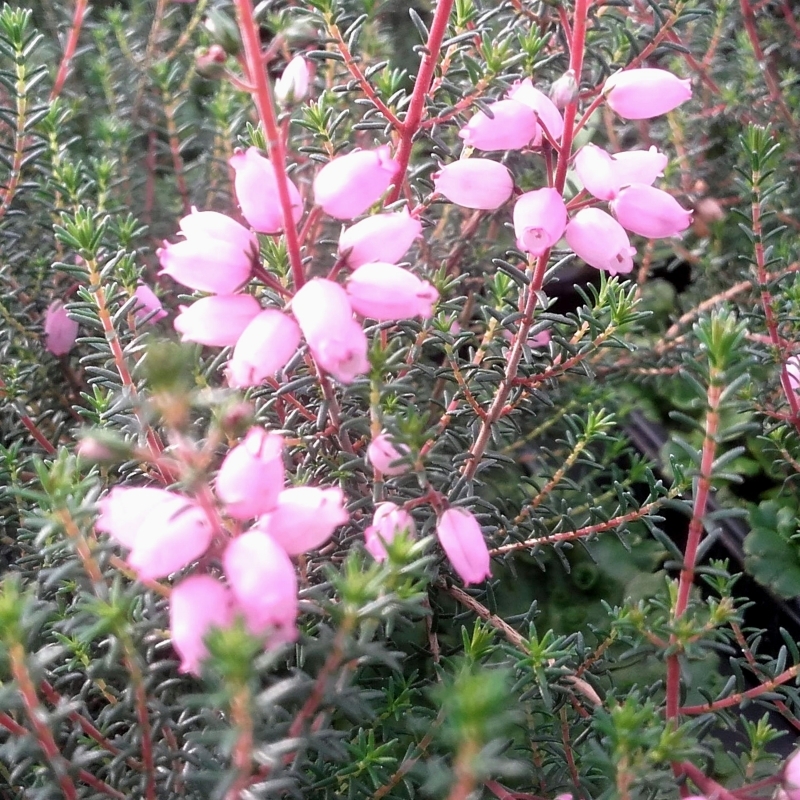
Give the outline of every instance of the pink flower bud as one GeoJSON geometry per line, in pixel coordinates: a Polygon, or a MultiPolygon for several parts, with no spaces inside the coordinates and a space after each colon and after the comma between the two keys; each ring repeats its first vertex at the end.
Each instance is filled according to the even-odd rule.
{"type": "Polygon", "coordinates": [[[517,246],[522,250],[536,256],[541,255],[561,239],[567,220],[566,207],[560,193],[553,188],[544,188],[522,194],[516,201],[513,212],[514,227],[517,238],[517,246]]]}
{"type": "Polygon", "coordinates": [[[437,525],[436,532],[440,542],[453,567],[465,584],[478,583],[491,575],[489,553],[479,523],[472,513],[462,508],[450,508],[442,514],[437,525]]]}
{"type": "Polygon", "coordinates": [[[225,505],[226,513],[235,518],[243,520],[257,517],[270,511],[275,507],[284,485],[285,475],[283,460],[283,438],[279,435],[270,433],[259,427],[252,427],[242,442],[229,452],[220,467],[215,486],[217,495],[225,505]]]}
{"type": "Polygon", "coordinates": [[[607,213],[597,208],[585,208],[578,212],[569,222],[566,229],[566,240],[571,249],[588,264],[598,269],[607,271],[612,275],[631,272],[633,268],[633,256],[636,252],[622,226],[607,213]]]}
{"type": "Polygon", "coordinates": [[[315,202],[329,215],[338,219],[349,219],[360,215],[381,198],[392,183],[398,168],[397,162],[391,158],[389,146],[383,146],[373,150],[359,150],[333,159],[320,170],[315,179],[313,185],[315,202]]]}
{"type": "Polygon", "coordinates": [[[44,331],[46,339],[45,348],[54,355],[61,356],[66,354],[73,348],[78,332],[78,323],[70,318],[61,300],[55,300],[49,305],[45,314],[44,325],[44,331]]]}
{"type": "Polygon", "coordinates": [[[623,227],[632,232],[650,238],[664,238],[672,236],[688,228],[691,223],[691,211],[685,209],[668,193],[650,186],[639,184],[634,184],[621,190],[617,197],[610,204],[612,212],[623,227]]]}
{"type": "Polygon", "coordinates": [[[401,444],[395,445],[389,435],[385,433],[381,433],[373,439],[367,449],[367,458],[374,468],[386,476],[397,476],[409,471],[412,466],[406,462],[398,463],[410,451],[406,446],[401,444]]]}
{"type": "MultiPolygon", "coordinates": [[[[283,218],[275,170],[270,160],[262,156],[256,147],[250,147],[244,152],[237,153],[228,160],[235,172],[234,189],[243,215],[252,228],[260,233],[273,234],[283,230],[283,218]]],[[[287,179],[293,219],[295,224],[300,220],[303,210],[302,199],[296,185],[287,179]]]]}
{"type": "Polygon", "coordinates": [[[461,159],[445,166],[433,175],[435,190],[452,202],[467,208],[489,210],[494,210],[500,207],[511,197],[514,185],[512,176],[506,167],[498,162],[479,158],[461,159]]]}
{"type": "Polygon", "coordinates": [[[326,279],[315,278],[305,284],[293,297],[291,307],[317,364],[343,383],[351,383],[355,377],[368,371],[369,365],[367,358],[368,343],[362,328],[352,317],[352,309],[345,290],[339,285],[326,279]]]}
{"type": "Polygon", "coordinates": [[[233,622],[232,597],[228,589],[209,575],[193,575],[183,580],[174,587],[170,596],[170,633],[173,647],[182,660],[178,672],[200,674],[200,664],[208,655],[204,640],[211,627],[226,628],[233,622]]]}
{"type": "Polygon", "coordinates": [[[488,108],[493,117],[482,111],[478,111],[459,132],[459,136],[464,140],[465,145],[484,151],[517,150],[528,146],[537,135],[541,136],[535,115],[527,105],[512,99],[507,99],[490,104],[488,108]]]}
{"type": "Polygon", "coordinates": [[[790,385],[795,392],[800,391],[800,355],[795,355],[788,358],[785,365],[790,385]]]}
{"type": "Polygon", "coordinates": [[[262,311],[257,299],[245,294],[205,296],[188,306],[181,306],[181,312],[174,321],[174,327],[182,336],[182,341],[191,341],[206,345],[223,347],[234,345],[248,325],[262,311]]]}
{"type": "Polygon", "coordinates": [[[668,162],[667,156],[659,151],[654,146],[646,150],[631,150],[618,153],[613,156],[613,169],[617,184],[619,188],[635,183],[641,184],[652,185],[657,178],[662,176],[668,162]]]}
{"type": "Polygon", "coordinates": [[[639,68],[615,73],[606,80],[603,91],[609,106],[620,116],[626,119],[647,119],[667,113],[691,98],[691,82],[687,79],[682,79],[666,70],[650,68],[639,68]]]}
{"type": "Polygon", "coordinates": [[[586,190],[595,197],[602,200],[610,200],[616,196],[619,187],[614,171],[614,163],[611,155],[604,150],[592,144],[587,144],[579,150],[574,159],[575,170],[586,190]]]}
{"type": "Polygon", "coordinates": [[[550,91],[550,98],[557,109],[562,109],[577,99],[579,89],[574,70],[569,69],[552,84],[550,91]]]}
{"type": "Polygon", "coordinates": [[[390,544],[399,533],[406,532],[413,537],[415,530],[415,524],[412,516],[406,511],[392,502],[384,502],[377,505],[374,513],[372,525],[365,530],[365,544],[366,548],[376,561],[383,561],[387,556],[385,545],[390,544]]]}
{"type": "Polygon", "coordinates": [[[781,784],[783,790],[786,794],[788,800],[800,800],[800,752],[796,752],[788,758],[783,767],[781,784]]]}
{"type": "Polygon", "coordinates": [[[297,323],[287,315],[275,309],[267,309],[262,311],[249,323],[240,336],[237,342],[227,368],[227,377],[229,385],[236,388],[243,388],[257,385],[283,368],[299,347],[301,335],[297,323]]]}
{"type": "Polygon", "coordinates": [[[339,487],[323,488],[304,486],[287,488],[280,493],[275,510],[259,519],[255,527],[266,533],[290,555],[298,555],[318,548],[330,539],[336,527],[345,524],[350,518],[344,507],[344,495],[339,487]]]}
{"type": "Polygon", "coordinates": [[[274,94],[279,103],[283,105],[288,105],[302,101],[308,93],[310,78],[310,72],[308,63],[302,55],[296,55],[288,64],[281,75],[276,81],[274,87],[274,94]]]}
{"type": "Polygon", "coordinates": [[[418,316],[425,318],[431,316],[433,304],[438,300],[439,295],[437,291],[429,282],[422,280],[408,270],[392,264],[377,262],[363,265],[354,271],[347,281],[346,291],[352,307],[355,311],[363,316],[382,321],[404,319],[418,316]]]}
{"type": "Polygon", "coordinates": [[[258,245],[254,235],[234,220],[216,212],[194,212],[182,219],[180,225],[186,239],[175,244],[165,242],[163,247],[157,251],[163,271],[179,283],[190,288],[218,294],[231,294],[249,280],[258,250],[258,245]]]}
{"type": "Polygon", "coordinates": [[[167,316],[160,301],[150,287],[143,283],[139,283],[133,295],[137,298],[137,303],[134,309],[134,317],[137,324],[141,324],[145,322],[154,323],[167,316]]]}
{"type": "Polygon", "coordinates": [[[364,264],[379,261],[395,263],[403,257],[415,240],[421,236],[422,226],[419,220],[411,216],[406,208],[398,212],[379,214],[368,217],[343,231],[339,241],[339,255],[345,259],[348,266],[354,269],[364,264]]]}
{"type": "MultiPolygon", "coordinates": [[[[563,118],[556,105],[548,96],[534,87],[530,79],[525,79],[515,83],[508,93],[508,97],[527,106],[533,110],[537,116],[539,127],[543,126],[554,141],[558,142],[562,136],[564,124],[563,118]]],[[[542,146],[542,133],[540,129],[531,145],[535,147],[542,146]]]]}
{"type": "Polygon", "coordinates": [[[236,602],[250,631],[256,635],[263,635],[269,631],[273,633],[272,643],[293,640],[296,636],[295,624],[298,612],[297,581],[294,566],[282,548],[266,534],[257,530],[251,530],[232,540],[223,554],[224,571],[236,602]]]}

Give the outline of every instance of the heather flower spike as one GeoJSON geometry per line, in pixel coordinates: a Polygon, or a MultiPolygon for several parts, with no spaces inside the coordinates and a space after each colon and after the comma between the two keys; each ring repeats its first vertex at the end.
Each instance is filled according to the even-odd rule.
{"type": "Polygon", "coordinates": [[[468,158],[446,165],[433,175],[435,190],[455,204],[474,209],[491,210],[497,209],[510,199],[513,192],[514,184],[512,176],[506,167],[498,162],[480,158],[468,158]]]}
{"type": "Polygon", "coordinates": [[[378,214],[370,216],[344,230],[340,236],[338,250],[340,256],[350,268],[354,269],[370,262],[398,263],[422,233],[422,225],[418,219],[410,215],[407,208],[397,212],[378,214]]]}
{"type": "Polygon", "coordinates": [[[378,262],[365,264],[354,271],[348,280],[346,290],[353,310],[362,315],[380,321],[420,317],[425,318],[431,316],[433,304],[438,300],[439,295],[437,291],[430,283],[419,278],[407,269],[391,264],[378,262]]]}
{"type": "Polygon", "coordinates": [[[528,146],[536,136],[541,136],[536,117],[531,108],[513,99],[506,99],[488,105],[487,108],[491,115],[479,110],[460,131],[459,135],[467,146],[484,151],[518,150],[528,146]]]}
{"type": "Polygon", "coordinates": [[[543,188],[523,194],[517,199],[513,213],[514,228],[517,239],[517,246],[522,250],[536,256],[540,256],[556,243],[562,237],[567,221],[567,210],[560,193],[553,188],[543,188]]]}
{"type": "Polygon", "coordinates": [[[603,91],[609,106],[620,116],[626,119],[649,119],[666,113],[674,109],[691,98],[691,82],[687,79],[682,79],[667,70],[651,68],[641,68],[617,72],[606,80],[603,91]]]}
{"type": "Polygon", "coordinates": [[[451,508],[444,512],[439,519],[436,529],[437,536],[453,568],[467,585],[481,582],[491,575],[489,553],[479,523],[472,513],[462,508],[451,508]]]}
{"type": "Polygon", "coordinates": [[[566,228],[566,239],[570,248],[589,265],[613,275],[630,273],[633,268],[633,256],[637,250],[631,246],[628,236],[622,226],[610,215],[598,208],[586,208],[579,211],[569,222],[566,228]]]}
{"type": "Polygon", "coordinates": [[[44,320],[45,348],[54,355],[59,356],[67,354],[73,348],[78,332],[78,323],[70,318],[61,300],[54,300],[48,307],[44,320]]]}

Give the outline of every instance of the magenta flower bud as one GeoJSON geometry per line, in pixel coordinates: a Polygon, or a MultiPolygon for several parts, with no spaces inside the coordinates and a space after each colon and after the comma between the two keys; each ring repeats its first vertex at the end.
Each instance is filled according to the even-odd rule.
{"type": "Polygon", "coordinates": [[[352,308],[345,291],[340,285],[326,279],[316,278],[304,284],[292,299],[291,308],[317,364],[343,383],[351,383],[355,377],[368,371],[369,367],[367,356],[368,342],[361,326],[352,317],[352,308]]]}
{"type": "Polygon", "coordinates": [[[631,150],[618,153],[613,156],[613,170],[618,188],[636,183],[648,185],[652,185],[657,178],[662,176],[668,162],[667,156],[659,151],[654,146],[646,150],[631,150]]]}
{"type": "Polygon", "coordinates": [[[45,347],[47,351],[58,357],[66,354],[73,348],[78,332],[78,323],[70,318],[61,300],[54,300],[47,308],[44,321],[44,331],[46,339],[45,347]]]}
{"type": "Polygon", "coordinates": [[[134,293],[137,300],[137,304],[134,308],[134,317],[137,324],[141,324],[145,322],[154,323],[167,316],[162,304],[150,287],[143,283],[139,283],[134,293]]]}
{"type": "Polygon", "coordinates": [[[378,214],[366,218],[343,231],[340,237],[338,250],[340,257],[344,258],[348,266],[354,269],[366,263],[380,261],[394,264],[402,258],[416,239],[421,236],[422,226],[419,220],[411,216],[407,208],[398,212],[378,214]]]}
{"type": "Polygon", "coordinates": [[[237,519],[244,520],[254,518],[270,511],[275,507],[284,485],[285,475],[283,460],[283,439],[279,434],[270,433],[259,427],[252,427],[242,442],[229,452],[223,462],[218,473],[215,486],[217,495],[224,504],[226,513],[237,519]]]}
{"type": "Polygon", "coordinates": [[[157,252],[164,273],[170,275],[176,282],[193,289],[218,294],[231,294],[249,280],[258,251],[257,240],[253,234],[237,222],[217,212],[195,212],[181,219],[180,227],[187,239],[175,244],[166,243],[157,252]]]}
{"type": "Polygon", "coordinates": [[[170,596],[170,634],[173,647],[182,660],[178,672],[200,674],[200,663],[209,655],[204,640],[211,628],[227,628],[233,621],[232,595],[224,585],[208,575],[192,575],[174,586],[170,596]]]}
{"type": "Polygon", "coordinates": [[[288,105],[302,101],[308,93],[310,78],[310,71],[308,63],[302,55],[296,55],[288,64],[281,75],[276,81],[274,87],[274,94],[279,103],[283,105],[288,105]]]}
{"type": "Polygon", "coordinates": [[[633,268],[633,256],[637,251],[631,245],[627,234],[621,225],[607,213],[597,208],[584,208],[571,219],[566,228],[566,239],[570,248],[589,265],[608,272],[612,275],[629,273],[633,268]]]}
{"type": "Polygon", "coordinates": [[[482,111],[478,111],[460,131],[458,135],[463,139],[465,145],[484,151],[517,150],[528,146],[537,135],[541,136],[534,112],[527,105],[512,99],[506,99],[487,105],[493,117],[482,111]]]}
{"type": "Polygon", "coordinates": [[[617,197],[610,203],[611,209],[619,223],[629,231],[650,238],[664,238],[672,236],[688,228],[691,223],[691,211],[685,209],[668,193],[650,186],[639,184],[634,184],[621,190],[617,197]]]}
{"type": "Polygon", "coordinates": [[[314,180],[313,186],[315,202],[329,215],[338,219],[349,219],[360,215],[381,198],[392,183],[398,168],[397,162],[391,158],[389,146],[383,146],[373,150],[359,150],[333,159],[321,169],[314,180]]]}
{"type": "Polygon", "coordinates": [[[782,788],[789,800],[800,800],[800,752],[796,752],[788,758],[784,765],[781,776],[781,780],[782,788]]]}
{"type": "Polygon", "coordinates": [[[223,347],[234,345],[252,320],[262,311],[257,299],[245,294],[211,296],[200,299],[188,306],[181,306],[181,312],[174,321],[174,327],[182,336],[182,341],[191,341],[206,345],[223,347]]]}
{"type": "Polygon", "coordinates": [[[408,270],[392,264],[377,262],[363,265],[354,271],[347,281],[346,290],[352,308],[360,315],[381,321],[404,319],[418,316],[424,318],[431,316],[433,304],[438,300],[439,295],[437,291],[429,282],[422,280],[408,270]]]}
{"type": "Polygon", "coordinates": [[[592,144],[587,144],[579,150],[574,159],[575,170],[585,189],[596,198],[603,200],[610,200],[615,197],[619,188],[617,179],[614,170],[614,162],[611,155],[604,150],[592,144]]]}
{"type": "MultiPolygon", "coordinates": [[[[250,226],[259,233],[274,234],[283,230],[284,224],[275,170],[270,160],[262,156],[256,147],[250,147],[244,152],[237,153],[228,160],[235,173],[234,186],[237,200],[244,216],[250,226]]],[[[295,225],[301,218],[303,211],[302,199],[296,186],[287,178],[293,221],[295,225]]]]}
{"type": "Polygon", "coordinates": [[[400,444],[396,445],[387,433],[381,433],[373,439],[367,449],[367,458],[374,468],[386,476],[397,476],[409,471],[412,467],[406,462],[398,463],[403,457],[409,453],[409,449],[404,445],[400,444]]]}
{"type": "Polygon", "coordinates": [[[290,555],[296,555],[317,549],[330,539],[336,527],[345,524],[350,518],[344,507],[344,495],[339,487],[323,488],[307,486],[300,486],[286,489],[280,493],[275,510],[259,519],[255,527],[266,533],[290,555]]]}
{"type": "Polygon", "coordinates": [[[791,388],[796,392],[800,391],[800,355],[794,355],[787,359],[785,366],[791,388]]]}
{"type": "Polygon", "coordinates": [[[296,620],[298,612],[297,581],[294,567],[289,557],[279,545],[266,534],[257,530],[251,530],[232,540],[223,554],[224,571],[238,608],[242,613],[248,628],[255,635],[263,635],[270,631],[272,644],[296,639],[296,620]]]}
{"type": "Polygon", "coordinates": [[[567,221],[567,210],[560,193],[553,188],[544,188],[522,194],[516,201],[513,212],[514,227],[517,238],[517,246],[522,250],[536,256],[540,256],[561,238],[567,221]]]}
{"type": "Polygon", "coordinates": [[[489,553],[479,523],[471,512],[460,508],[451,508],[444,512],[439,519],[436,529],[437,536],[453,568],[467,585],[480,582],[491,575],[489,553]]]}
{"type": "Polygon", "coordinates": [[[387,556],[385,545],[390,544],[400,532],[406,532],[413,537],[415,533],[415,524],[412,516],[406,511],[394,503],[390,502],[384,502],[377,505],[374,514],[372,524],[365,531],[365,544],[366,548],[376,561],[383,561],[387,556]]]}
{"type": "Polygon", "coordinates": [[[508,201],[512,194],[514,185],[512,176],[506,167],[498,162],[479,158],[469,158],[460,160],[445,166],[433,175],[435,190],[453,203],[467,208],[487,210],[495,210],[508,201]]]}
{"type": "Polygon", "coordinates": [[[301,336],[297,323],[289,316],[275,309],[265,309],[253,318],[241,334],[237,342],[227,368],[227,379],[230,387],[243,388],[257,385],[283,368],[299,347],[301,336]]]}
{"type": "Polygon", "coordinates": [[[606,80],[603,91],[609,106],[620,116],[626,119],[648,119],[667,113],[691,98],[692,93],[690,80],[680,78],[667,70],[650,68],[640,68],[615,73],[606,80]]]}
{"type": "Polygon", "coordinates": [[[569,69],[552,84],[550,91],[550,98],[557,109],[562,109],[577,99],[579,88],[574,71],[569,69]]]}
{"type": "MultiPolygon", "coordinates": [[[[564,124],[563,118],[556,105],[547,95],[534,87],[530,79],[525,79],[515,83],[508,93],[508,97],[527,106],[535,112],[539,126],[543,126],[554,141],[558,142],[562,136],[564,124]]],[[[538,147],[542,145],[542,131],[539,130],[531,146],[538,147]]]]}

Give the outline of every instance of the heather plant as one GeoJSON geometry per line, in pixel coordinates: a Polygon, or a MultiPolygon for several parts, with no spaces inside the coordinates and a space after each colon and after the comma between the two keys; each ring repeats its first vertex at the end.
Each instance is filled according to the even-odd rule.
{"type": "Polygon", "coordinates": [[[75,3],[5,4],[0,11],[0,252],[0,523],[0,794],[29,798],[527,798],[800,798],[800,758],[792,754],[800,720],[800,618],[791,599],[800,594],[800,339],[798,23],[791,3],[434,0],[414,3],[361,0],[140,0],[75,3]]]}

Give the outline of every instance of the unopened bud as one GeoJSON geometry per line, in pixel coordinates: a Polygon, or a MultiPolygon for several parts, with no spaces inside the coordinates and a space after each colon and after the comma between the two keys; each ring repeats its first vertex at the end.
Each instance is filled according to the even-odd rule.
{"type": "Polygon", "coordinates": [[[231,55],[237,55],[241,48],[241,42],[237,25],[231,17],[215,8],[208,11],[205,20],[204,25],[211,39],[227,53],[231,55]]]}
{"type": "Polygon", "coordinates": [[[290,61],[277,81],[274,88],[276,99],[283,105],[289,105],[300,102],[306,97],[309,88],[310,72],[307,60],[302,55],[297,55],[290,61]]]}
{"type": "Polygon", "coordinates": [[[115,435],[106,431],[98,430],[83,434],[76,447],[76,454],[88,462],[98,464],[113,464],[128,460],[132,455],[131,447],[115,435]]]}
{"type": "Polygon", "coordinates": [[[557,108],[563,109],[577,98],[579,88],[576,79],[575,74],[573,70],[568,70],[552,84],[550,91],[550,97],[557,108]]]}
{"type": "Polygon", "coordinates": [[[254,408],[249,403],[243,402],[236,402],[222,410],[219,420],[219,426],[226,436],[232,439],[236,439],[241,438],[254,422],[254,408]]]}
{"type": "Polygon", "coordinates": [[[214,44],[207,48],[203,48],[197,51],[195,55],[195,68],[198,74],[208,79],[221,79],[224,75],[224,66],[227,59],[227,55],[224,48],[218,44],[214,44]]]}

